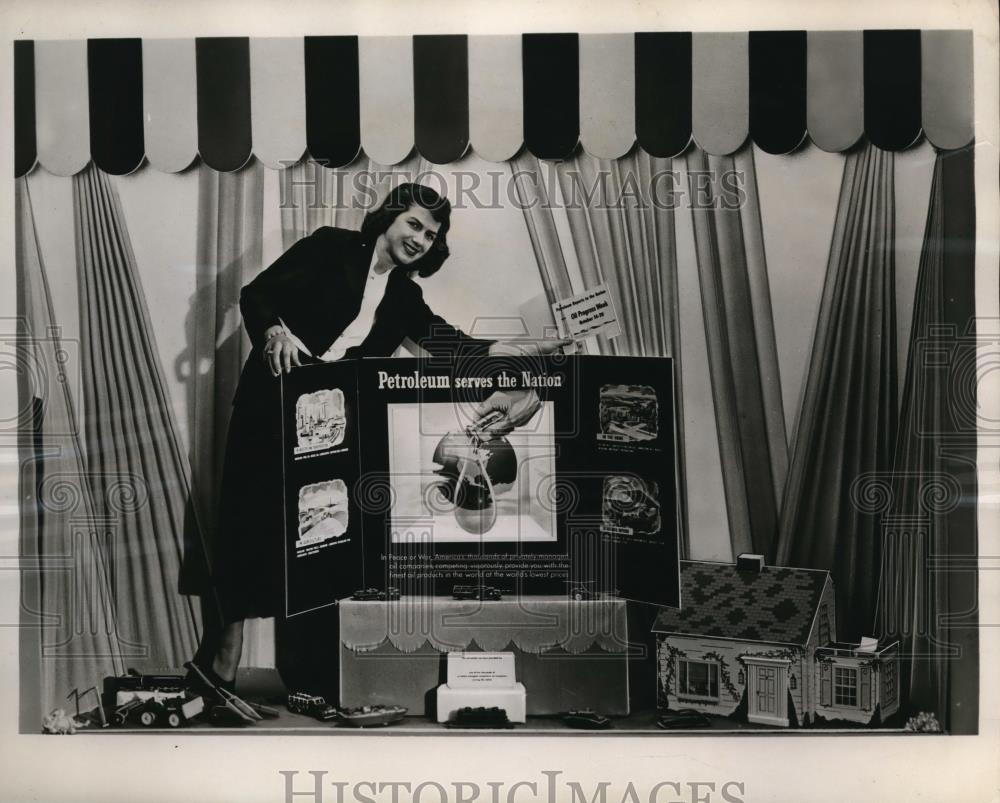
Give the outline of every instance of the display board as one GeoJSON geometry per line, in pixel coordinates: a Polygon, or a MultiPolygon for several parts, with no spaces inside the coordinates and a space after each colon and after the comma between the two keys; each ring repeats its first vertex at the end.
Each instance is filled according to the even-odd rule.
{"type": "Polygon", "coordinates": [[[470,596],[566,593],[580,598],[606,593],[660,605],[679,605],[678,542],[672,360],[665,358],[560,356],[345,360],[296,368],[282,378],[285,504],[286,612],[290,616],[330,604],[360,588],[392,589],[406,595],[456,594],[470,596]],[[504,416],[511,409],[517,425],[511,428],[504,416]]]}

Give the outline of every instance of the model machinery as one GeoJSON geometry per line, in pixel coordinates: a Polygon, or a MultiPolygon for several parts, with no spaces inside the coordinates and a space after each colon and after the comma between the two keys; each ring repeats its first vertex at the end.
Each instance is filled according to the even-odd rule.
{"type": "Polygon", "coordinates": [[[130,668],[126,675],[105,678],[103,701],[105,709],[111,711],[110,722],[118,726],[126,726],[130,724],[139,724],[145,727],[162,727],[177,728],[204,711],[204,699],[199,696],[190,696],[186,690],[183,675],[144,675],[130,668]]]}

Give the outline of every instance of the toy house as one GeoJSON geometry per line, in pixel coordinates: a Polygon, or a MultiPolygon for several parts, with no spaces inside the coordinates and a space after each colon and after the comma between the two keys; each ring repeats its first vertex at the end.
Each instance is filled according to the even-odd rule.
{"type": "Polygon", "coordinates": [[[859,645],[837,643],[834,586],[828,571],[765,566],[762,555],[740,555],[736,563],[681,561],[681,608],[662,608],[653,627],[657,640],[658,706],[673,709],[688,708],[762,725],[797,726],[812,724],[818,718],[872,725],[884,720],[899,708],[897,650],[895,643],[881,648],[870,639],[859,645]]]}

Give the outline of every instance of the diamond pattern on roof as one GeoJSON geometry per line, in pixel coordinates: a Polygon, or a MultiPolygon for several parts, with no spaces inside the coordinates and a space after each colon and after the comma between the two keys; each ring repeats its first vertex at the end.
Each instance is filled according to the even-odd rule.
{"type": "Polygon", "coordinates": [[[804,645],[828,575],[826,571],[783,567],[764,567],[760,572],[738,571],[735,564],[688,561],[681,561],[681,609],[662,608],[653,627],[656,632],[718,637],[731,639],[804,645]]]}

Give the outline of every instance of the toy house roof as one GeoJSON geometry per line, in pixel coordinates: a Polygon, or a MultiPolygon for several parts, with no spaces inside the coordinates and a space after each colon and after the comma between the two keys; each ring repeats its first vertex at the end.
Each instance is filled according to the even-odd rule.
{"type": "Polygon", "coordinates": [[[829,572],[821,570],[766,566],[757,571],[739,570],[735,564],[711,562],[680,561],[681,609],[665,608],[661,610],[653,627],[654,632],[683,635],[714,637],[735,640],[801,645],[806,644],[829,572]]]}

